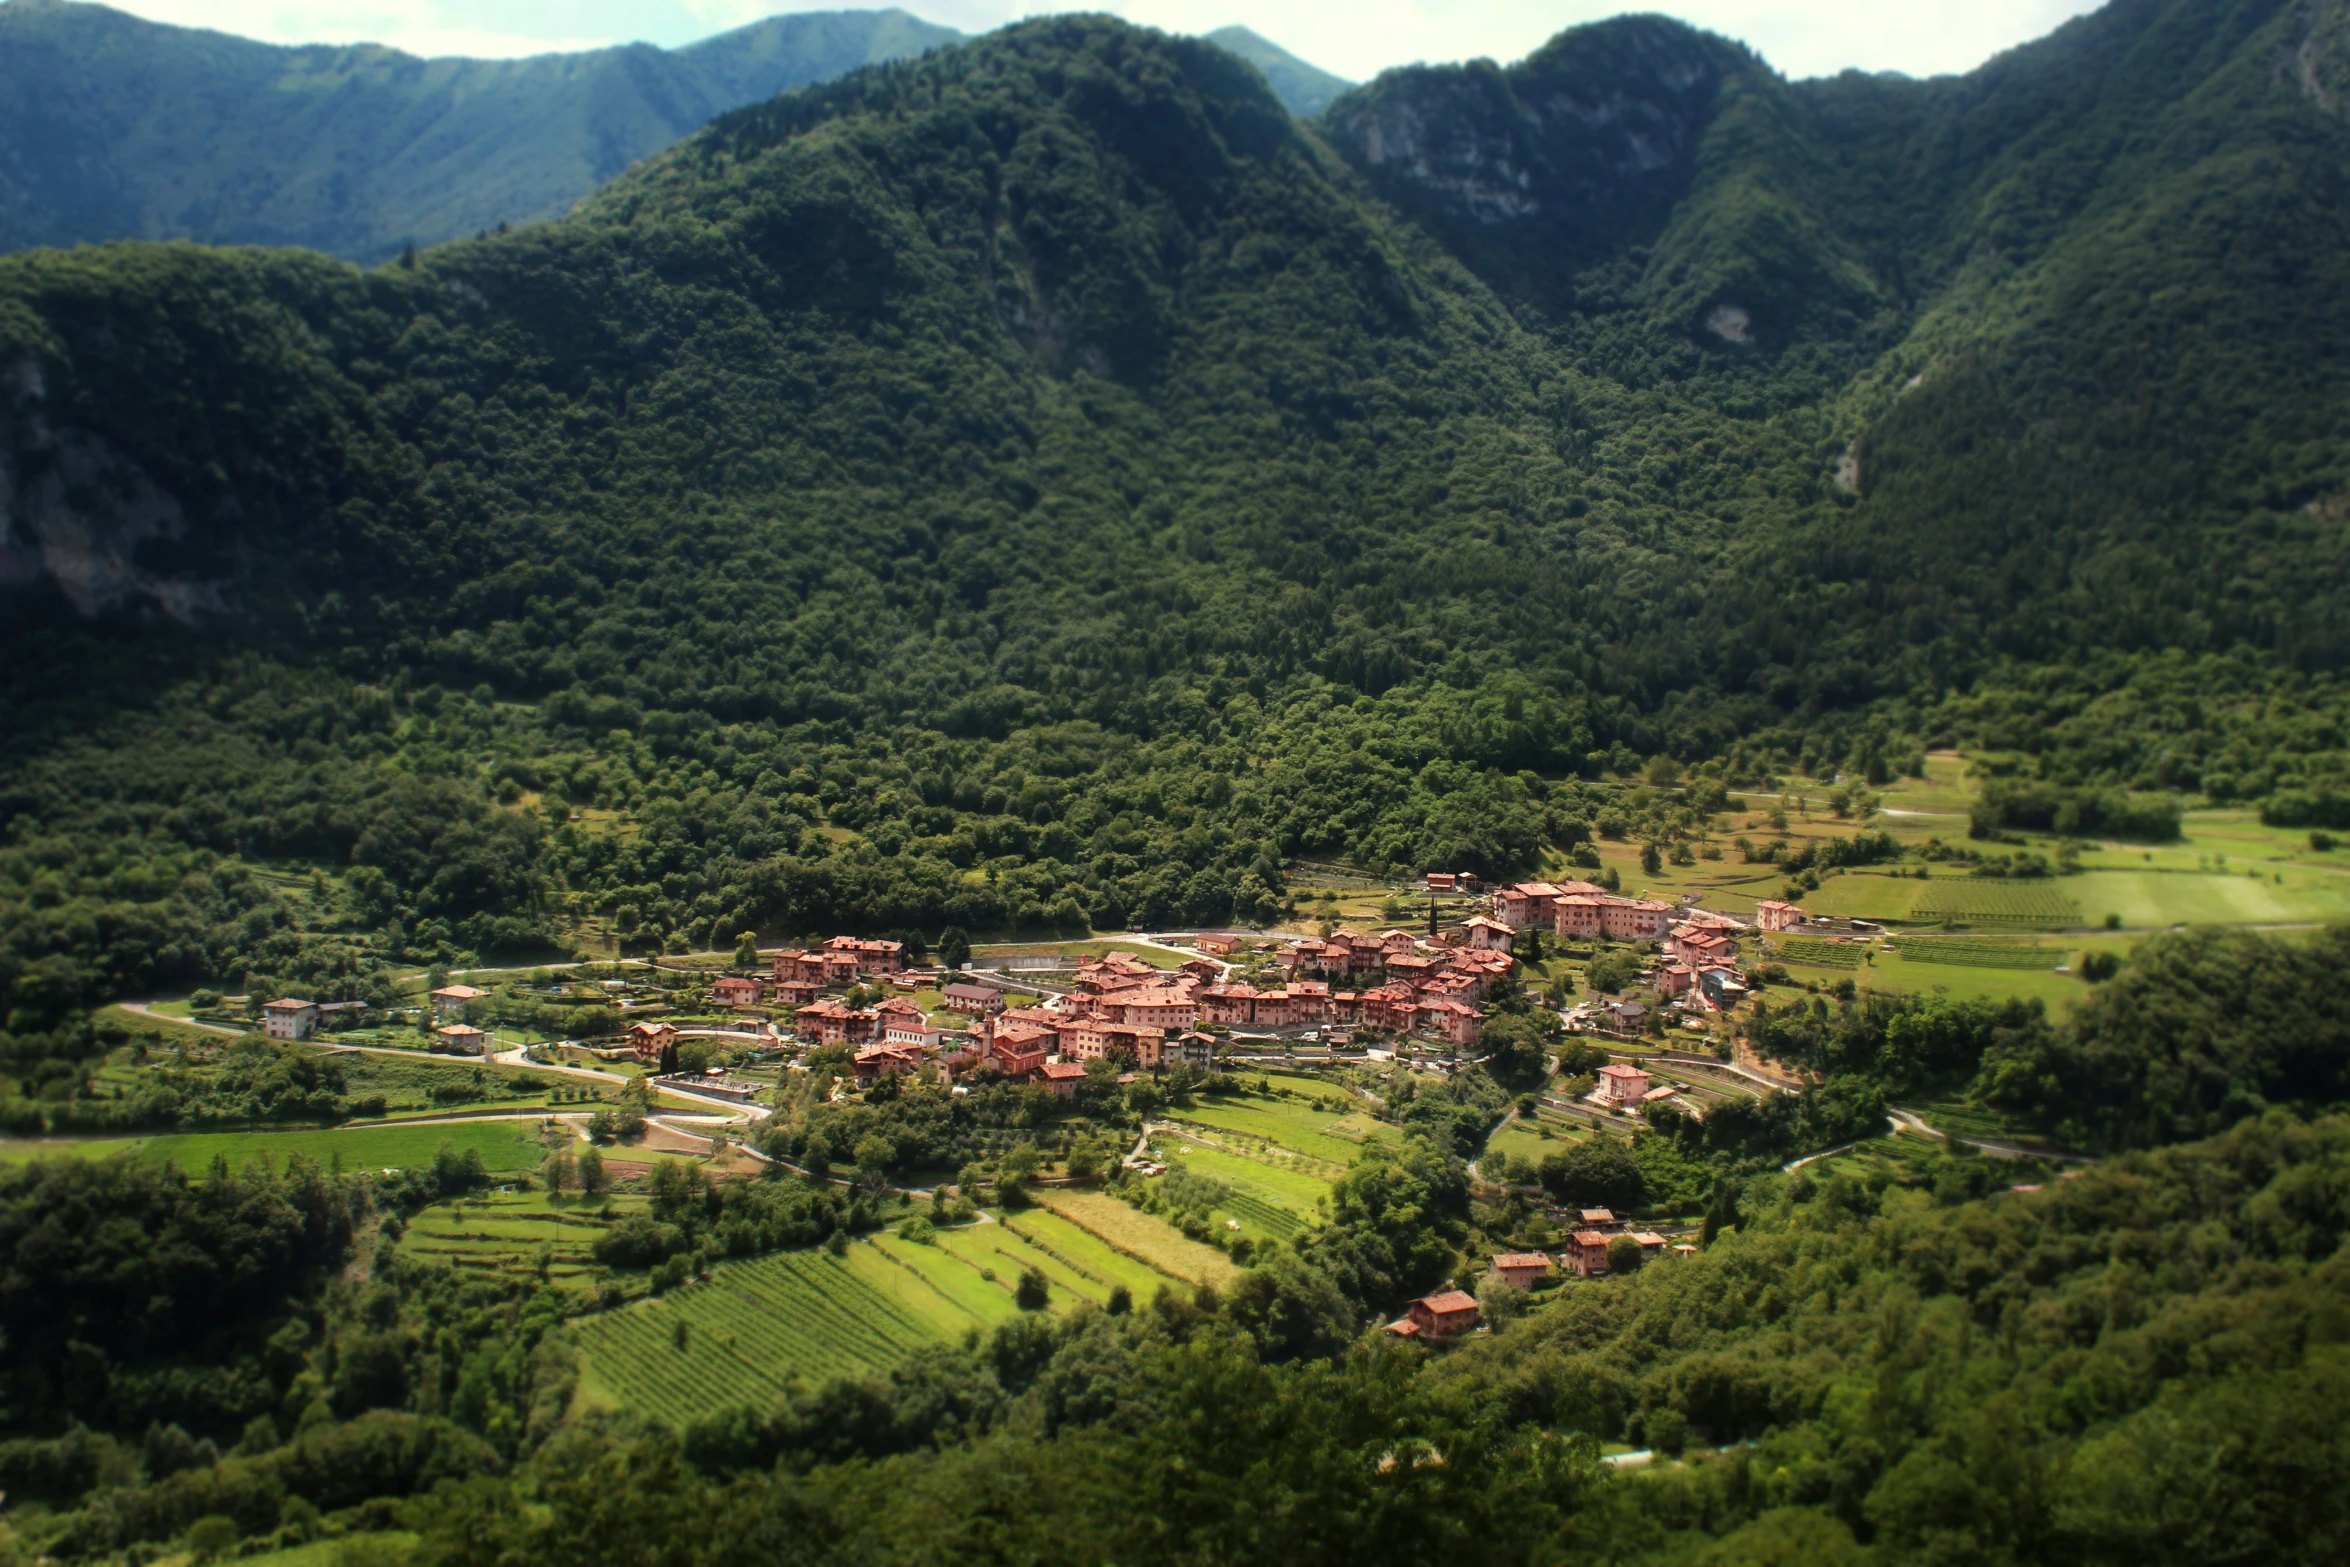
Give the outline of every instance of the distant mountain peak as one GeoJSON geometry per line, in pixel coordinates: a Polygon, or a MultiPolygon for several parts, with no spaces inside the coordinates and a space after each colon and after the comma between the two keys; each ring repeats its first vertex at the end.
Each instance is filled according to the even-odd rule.
{"type": "Polygon", "coordinates": [[[1284,105],[1300,119],[1316,117],[1337,97],[1355,84],[1302,60],[1245,26],[1233,25],[1205,34],[1207,40],[1254,65],[1263,73],[1284,105]]]}

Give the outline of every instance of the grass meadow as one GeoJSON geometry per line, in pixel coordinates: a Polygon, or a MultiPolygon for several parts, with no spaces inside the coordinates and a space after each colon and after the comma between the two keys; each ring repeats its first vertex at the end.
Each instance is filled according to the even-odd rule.
{"type": "Polygon", "coordinates": [[[1185,1284],[1207,1283],[1223,1289],[1235,1281],[1241,1271],[1217,1248],[1191,1240],[1166,1223],[1104,1193],[1066,1188],[1045,1188],[1035,1192],[1038,1205],[1088,1233],[1112,1251],[1185,1284]]]}
{"type": "Polygon", "coordinates": [[[478,1119],[415,1125],[381,1125],[350,1128],[173,1133],[141,1137],[85,1139],[34,1139],[0,1142],[0,1161],[17,1162],[44,1157],[107,1157],[124,1153],[150,1164],[172,1163],[192,1175],[202,1175],[218,1156],[236,1170],[261,1162],[278,1171],[297,1153],[329,1168],[403,1168],[430,1164],[441,1146],[478,1150],[491,1174],[534,1170],[544,1157],[536,1118],[505,1120],[478,1119]]]}

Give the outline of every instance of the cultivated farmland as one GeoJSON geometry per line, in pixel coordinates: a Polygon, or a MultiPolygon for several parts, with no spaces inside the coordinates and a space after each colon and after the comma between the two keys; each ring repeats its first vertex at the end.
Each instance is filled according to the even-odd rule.
{"type": "Polygon", "coordinates": [[[1784,961],[1805,966],[1843,970],[1856,970],[1862,965],[1864,948],[1833,941],[1799,937],[1780,937],[1769,943],[1770,950],[1784,961]]]}
{"type": "Polygon", "coordinates": [[[918,1267],[906,1265],[873,1243],[856,1243],[841,1258],[817,1248],[716,1265],[711,1279],[625,1308],[575,1320],[568,1331],[583,1353],[582,1401],[630,1409],[674,1425],[728,1405],[767,1406],[780,1398],[794,1379],[815,1382],[834,1375],[888,1371],[916,1349],[998,1320],[948,1296],[918,1267]]]}
{"type": "Polygon", "coordinates": [[[1338,1168],[1321,1173],[1335,1174],[1354,1161],[1367,1140],[1397,1137],[1395,1130],[1356,1112],[1337,1116],[1331,1112],[1345,1107],[1326,1102],[1309,1105],[1280,1100],[1251,1099],[1246,1101],[1212,1101],[1171,1113],[1168,1119],[1261,1143],[1270,1143],[1338,1168]]]}
{"type": "Polygon", "coordinates": [[[1329,1192],[1329,1182],[1297,1169],[1194,1144],[1179,1143],[1167,1148],[1176,1167],[1217,1180],[1232,1189],[1231,1215],[1270,1236],[1286,1240],[1318,1218],[1320,1200],[1329,1192]]]}
{"type": "Polygon", "coordinates": [[[1240,1270],[1218,1249],[1189,1239],[1169,1225],[1107,1194],[1069,1189],[1041,1189],[1035,1194],[1040,1205],[1094,1236],[1107,1247],[1157,1271],[1188,1284],[1207,1283],[1226,1288],[1238,1278],[1240,1270]]]}
{"type": "Polygon", "coordinates": [[[1900,956],[1911,962],[1994,969],[2045,970],[2054,968],[2066,954],[2064,950],[2017,943],[1945,937],[1904,937],[1895,938],[1894,945],[1900,956]]]}
{"type": "Polygon", "coordinates": [[[497,1193],[432,1205],[411,1220],[398,1244],[404,1253],[440,1260],[465,1271],[513,1278],[536,1274],[543,1262],[548,1280],[558,1285],[583,1284],[593,1266],[591,1247],[611,1219],[642,1206],[642,1198],[613,1195],[597,1206],[578,1198],[552,1200],[543,1192],[497,1193]]]}
{"type": "Polygon", "coordinates": [[[2077,926],[2082,920],[2080,905],[2049,881],[1966,877],[1937,878],[1924,884],[1911,908],[1911,919],[1921,922],[2027,928],[2077,926]]]}
{"type": "Polygon", "coordinates": [[[537,1168],[545,1152],[536,1139],[538,1120],[525,1118],[328,1129],[186,1133],[137,1138],[24,1141],[0,1147],[0,1157],[52,1157],[70,1154],[105,1156],[124,1151],[149,1164],[171,1163],[200,1178],[218,1156],[234,1171],[261,1162],[278,1171],[297,1153],[327,1168],[399,1168],[429,1165],[441,1146],[480,1151],[486,1168],[495,1175],[537,1168]]]}

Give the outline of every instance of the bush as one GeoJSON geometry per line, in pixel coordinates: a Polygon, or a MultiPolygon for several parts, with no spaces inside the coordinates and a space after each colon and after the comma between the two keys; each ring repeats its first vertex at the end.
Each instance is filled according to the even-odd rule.
{"type": "Polygon", "coordinates": [[[1025,1268],[1021,1273],[1015,1287],[1014,1298],[1017,1306],[1024,1311],[1038,1311],[1048,1306],[1050,1301],[1050,1283],[1041,1272],[1033,1268],[1025,1268]]]}

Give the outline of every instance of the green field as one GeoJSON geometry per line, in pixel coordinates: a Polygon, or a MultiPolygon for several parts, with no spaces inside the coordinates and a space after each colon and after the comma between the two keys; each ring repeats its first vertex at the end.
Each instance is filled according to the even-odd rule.
{"type": "MultiPolygon", "coordinates": [[[[675,1425],[729,1405],[767,1406],[780,1398],[792,1382],[888,1370],[917,1348],[992,1324],[1013,1311],[1007,1289],[1001,1314],[987,1310],[989,1296],[973,1291],[952,1295],[932,1278],[932,1272],[965,1267],[946,1257],[911,1265],[877,1244],[859,1241],[841,1258],[817,1248],[715,1266],[711,1279],[617,1310],[576,1319],[567,1330],[583,1354],[581,1397],[585,1403],[622,1407],[675,1425]]],[[[927,1251],[892,1241],[895,1251],[927,1251]]]]}
{"type": "Polygon", "coordinates": [[[1070,1288],[1092,1300],[1106,1300],[1109,1287],[1123,1284],[1137,1302],[1147,1301],[1162,1287],[1184,1284],[1144,1262],[1115,1250],[1099,1236],[1048,1208],[1032,1208],[1005,1215],[997,1230],[1008,1230],[1029,1248],[1045,1253],[1054,1265],[1044,1268],[1049,1277],[1074,1273],[1079,1277],[1070,1288]]]}
{"type": "Polygon", "coordinates": [[[1254,1099],[1210,1101],[1169,1114],[1168,1119],[1273,1144],[1339,1167],[1353,1163],[1367,1140],[1396,1138],[1395,1130],[1357,1111],[1335,1116],[1332,1112],[1345,1107],[1326,1102],[1311,1106],[1291,1101],[1254,1099]]]}
{"type": "Polygon", "coordinates": [[[1514,1115],[1502,1123],[1489,1137],[1485,1146],[1485,1153],[1506,1153],[1515,1158],[1537,1162],[1551,1154],[1560,1152],[1589,1136],[1579,1124],[1561,1116],[1547,1113],[1531,1124],[1514,1115]],[[1547,1138],[1540,1135],[1544,1130],[1552,1134],[1547,1138]]]}
{"type": "Polygon", "coordinates": [[[478,1150],[491,1174],[537,1169],[546,1152],[536,1139],[537,1118],[331,1129],[178,1133],[128,1138],[25,1140],[0,1144],[0,1160],[19,1161],[41,1157],[103,1157],[126,1152],[149,1164],[174,1163],[191,1174],[202,1175],[217,1155],[236,1170],[261,1161],[281,1171],[292,1154],[300,1154],[330,1168],[339,1160],[343,1168],[404,1168],[430,1164],[441,1145],[478,1150]]]}
{"type": "Polygon", "coordinates": [[[1172,1167],[1219,1181],[1231,1188],[1233,1194],[1223,1210],[1257,1237],[1287,1240],[1320,1218],[1322,1201],[1330,1189],[1328,1182],[1300,1170],[1189,1143],[1171,1141],[1164,1146],[1172,1167]]]}
{"type": "Polygon", "coordinates": [[[2181,924],[2322,922],[2350,917],[2350,879],[2329,871],[2242,872],[2118,868],[2090,870],[2062,881],[2067,891],[2078,898],[2087,921],[2094,924],[2114,914],[2126,928],[2152,928],[2181,924]]]}
{"type": "Polygon", "coordinates": [[[2069,949],[1998,940],[1978,940],[1959,937],[1928,937],[1906,936],[1894,939],[1897,955],[1911,963],[2028,971],[2050,971],[2064,962],[2069,949]]]}
{"type": "Polygon", "coordinates": [[[1847,970],[1858,969],[1864,961],[1866,949],[1862,946],[1812,938],[1783,936],[1770,939],[1768,950],[1785,962],[1813,967],[1847,970]]]}
{"type": "Polygon", "coordinates": [[[1909,915],[1916,922],[2017,927],[2066,927],[2084,923],[2082,904],[2076,895],[2081,878],[2045,879],[2013,879],[1969,876],[1937,877],[1920,885],[1909,915]]]}
{"type": "Polygon", "coordinates": [[[585,1282],[594,1265],[590,1249],[610,1219],[642,1206],[642,1198],[615,1196],[594,1207],[576,1197],[552,1201],[546,1192],[494,1193],[428,1207],[410,1221],[398,1245],[407,1254],[433,1258],[470,1272],[509,1277],[533,1276],[544,1259],[547,1279],[560,1286],[585,1282]]]}
{"type": "Polygon", "coordinates": [[[1236,1280],[1240,1270],[1218,1249],[1189,1239],[1167,1223],[1104,1193],[1049,1187],[1035,1192],[1038,1204],[1092,1235],[1110,1249],[1185,1284],[1209,1283],[1224,1288],[1236,1280]]]}

